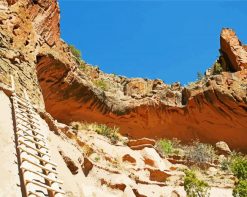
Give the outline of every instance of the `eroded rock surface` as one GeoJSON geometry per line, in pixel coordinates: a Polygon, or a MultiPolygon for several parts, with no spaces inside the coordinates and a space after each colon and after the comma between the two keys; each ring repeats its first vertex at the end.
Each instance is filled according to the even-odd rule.
{"type": "Polygon", "coordinates": [[[121,133],[136,138],[146,137],[157,138],[165,137],[170,138],[177,137],[185,142],[197,138],[205,142],[215,143],[222,140],[228,143],[231,148],[246,149],[247,101],[246,95],[247,81],[246,61],[247,57],[246,46],[241,44],[233,30],[224,28],[221,34],[221,50],[226,66],[225,71],[217,75],[208,75],[202,80],[194,83],[186,87],[182,87],[179,83],[169,85],[158,79],[152,80],[137,78],[129,79],[125,77],[104,73],[97,68],[76,59],[70,51],[69,46],[60,39],[59,18],[59,8],[56,0],[31,1],[25,0],[19,1],[9,0],[0,2],[0,37],[1,41],[0,52],[0,82],[10,85],[10,75],[14,76],[17,92],[21,94],[25,87],[34,102],[38,107],[45,108],[56,119],[64,123],[69,123],[73,121],[79,121],[98,122],[120,127],[121,133]]]}

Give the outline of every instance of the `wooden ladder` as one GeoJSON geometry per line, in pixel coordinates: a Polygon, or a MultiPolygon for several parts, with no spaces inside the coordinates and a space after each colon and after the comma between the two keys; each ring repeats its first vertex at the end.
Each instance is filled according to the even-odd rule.
{"type": "Polygon", "coordinates": [[[25,90],[24,92],[24,98],[16,94],[15,90],[15,86],[13,77],[11,77],[12,81],[12,89],[13,93],[11,98],[12,98],[13,111],[16,141],[18,162],[22,186],[22,192],[24,197],[41,197],[45,196],[52,197],[60,197],[64,196],[65,192],[61,188],[62,181],[58,180],[57,176],[58,172],[56,170],[57,165],[51,161],[51,157],[49,153],[49,149],[47,145],[47,138],[46,134],[42,132],[41,126],[39,122],[39,116],[35,110],[25,90]]]}

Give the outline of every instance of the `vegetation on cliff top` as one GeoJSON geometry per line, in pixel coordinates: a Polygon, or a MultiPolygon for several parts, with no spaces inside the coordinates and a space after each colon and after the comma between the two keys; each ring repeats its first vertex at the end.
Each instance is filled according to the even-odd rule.
{"type": "Polygon", "coordinates": [[[89,130],[94,131],[99,134],[104,136],[110,139],[111,143],[115,144],[119,141],[120,141],[121,136],[119,132],[119,128],[114,126],[115,127],[110,127],[104,124],[91,123],[79,122],[72,122],[71,125],[73,129],[80,130],[89,130]]]}
{"type": "Polygon", "coordinates": [[[73,54],[76,59],[76,60],[80,61],[81,59],[81,51],[77,49],[74,45],[69,45],[70,50],[72,54],[73,54]]]}
{"type": "Polygon", "coordinates": [[[208,196],[209,192],[209,185],[205,182],[201,180],[199,180],[196,176],[195,172],[190,170],[186,170],[185,172],[184,187],[184,188],[186,192],[188,197],[204,197],[208,196]]]}

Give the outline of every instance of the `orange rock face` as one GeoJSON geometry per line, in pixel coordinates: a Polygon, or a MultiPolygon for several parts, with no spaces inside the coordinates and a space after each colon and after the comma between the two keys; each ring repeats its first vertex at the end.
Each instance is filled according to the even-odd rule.
{"type": "Polygon", "coordinates": [[[232,65],[232,67],[233,71],[237,71],[245,69],[247,69],[247,55],[246,46],[243,46],[236,35],[234,31],[230,29],[223,29],[221,33],[220,41],[221,45],[221,49],[222,51],[225,55],[232,65]]]}
{"type": "MultiPolygon", "coordinates": [[[[203,142],[211,143],[215,143],[219,141],[224,141],[229,144],[230,148],[239,149],[247,151],[247,80],[247,71],[244,63],[247,56],[247,54],[241,52],[243,48],[239,49],[241,44],[232,30],[224,29],[221,35],[221,49],[225,59],[231,60],[232,63],[228,64],[232,71],[239,70],[236,72],[224,72],[220,74],[207,76],[204,80],[195,83],[187,87],[181,87],[179,83],[168,85],[159,80],[151,80],[112,78],[110,80],[111,86],[122,86],[113,92],[111,89],[102,91],[91,82],[92,79],[83,72],[71,67],[58,59],[51,56],[40,56],[37,65],[37,73],[44,98],[47,111],[52,114],[53,117],[62,122],[69,123],[73,121],[80,121],[97,122],[120,127],[121,133],[136,138],[148,137],[151,138],[177,138],[185,142],[188,142],[194,139],[199,139],[203,142]],[[241,50],[240,54],[236,53],[236,48],[241,50]]],[[[99,77],[108,78],[110,76],[100,73],[99,77]]]]}
{"type": "Polygon", "coordinates": [[[225,141],[232,148],[247,150],[247,100],[246,96],[247,78],[246,64],[247,60],[246,46],[242,45],[232,30],[224,29],[221,35],[221,50],[231,72],[224,72],[218,75],[205,76],[205,79],[187,87],[181,87],[179,83],[168,85],[160,80],[132,79],[106,74],[98,70],[91,69],[88,75],[86,70],[79,70],[79,63],[75,61],[66,43],[60,40],[59,17],[59,8],[56,0],[38,0],[32,1],[24,0],[20,1],[10,0],[3,0],[0,4],[4,8],[0,15],[0,37],[1,41],[0,56],[0,82],[9,83],[10,74],[14,76],[16,85],[17,93],[21,93],[25,87],[35,105],[41,106],[45,103],[46,110],[57,120],[66,123],[77,121],[97,122],[120,127],[121,133],[136,138],[148,137],[153,138],[159,138],[163,137],[180,139],[186,142],[198,138],[204,142],[215,143],[219,141],[225,141]],[[104,90],[96,84],[95,80],[109,88],[104,90]]]}
{"type": "Polygon", "coordinates": [[[37,67],[38,76],[44,97],[47,111],[54,117],[62,122],[69,123],[73,121],[84,121],[105,123],[111,126],[116,125],[120,127],[122,133],[137,138],[145,137],[154,138],[159,138],[163,137],[172,138],[177,138],[187,142],[197,138],[204,142],[215,143],[221,140],[227,142],[231,148],[238,148],[246,151],[247,143],[246,137],[247,133],[247,115],[246,111],[247,105],[246,93],[247,77],[247,70],[243,70],[235,73],[229,73],[225,72],[220,75],[211,76],[204,82],[189,88],[183,88],[179,91],[172,91],[181,96],[181,98],[173,101],[172,106],[161,102],[161,98],[156,94],[151,98],[136,99],[132,98],[126,106],[123,101],[116,104],[122,111],[113,111],[109,103],[113,105],[115,102],[112,97],[108,98],[103,92],[98,92],[87,82],[79,78],[75,73],[71,73],[63,63],[48,57],[42,57],[37,67]],[[152,100],[154,96],[157,97],[155,101],[152,100]],[[179,104],[177,100],[182,100],[179,104]]]}

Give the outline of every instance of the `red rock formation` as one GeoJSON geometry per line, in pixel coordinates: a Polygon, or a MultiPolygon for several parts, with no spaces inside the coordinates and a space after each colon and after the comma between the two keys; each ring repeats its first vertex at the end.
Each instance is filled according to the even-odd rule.
{"type": "Polygon", "coordinates": [[[247,149],[246,133],[247,129],[247,115],[246,110],[247,106],[246,89],[246,48],[241,44],[232,30],[224,29],[221,36],[221,50],[225,59],[229,64],[230,70],[239,72],[231,73],[224,72],[220,75],[208,76],[205,80],[185,88],[181,87],[179,83],[167,85],[160,80],[129,79],[117,76],[113,77],[92,68],[87,74],[87,70],[79,71],[78,64],[74,59],[67,45],[60,39],[59,20],[59,8],[56,0],[25,0],[19,1],[9,0],[0,5],[6,5],[0,14],[0,31],[1,47],[0,69],[1,67],[0,81],[7,83],[10,74],[14,75],[17,92],[21,93],[25,87],[34,103],[42,107],[43,103],[41,89],[45,103],[46,109],[55,119],[68,124],[73,121],[84,121],[105,123],[111,126],[119,126],[121,133],[137,138],[145,137],[156,138],[164,137],[171,138],[175,137],[185,141],[197,138],[204,142],[215,143],[222,140],[229,144],[230,148],[236,148],[247,149]],[[101,80],[106,80],[110,89],[104,91],[94,83],[94,79],[101,80]]]}
{"type": "Polygon", "coordinates": [[[148,169],[148,170],[150,173],[150,180],[153,181],[161,182],[165,182],[167,178],[171,176],[171,175],[163,171],[155,169],[148,169]]]}
{"type": "Polygon", "coordinates": [[[16,0],[7,0],[8,5],[12,5],[16,3],[18,1],[16,0]]]}
{"type": "Polygon", "coordinates": [[[83,171],[86,177],[87,176],[88,176],[89,173],[92,169],[93,168],[93,164],[89,159],[85,157],[84,160],[83,164],[81,166],[83,171]]]}
{"type": "Polygon", "coordinates": [[[125,162],[125,161],[130,163],[135,164],[136,163],[136,159],[130,155],[128,154],[127,154],[122,157],[122,161],[125,162]]]}
{"type": "Polygon", "coordinates": [[[44,96],[47,111],[60,121],[67,123],[74,121],[84,121],[104,123],[110,125],[116,125],[120,127],[122,133],[137,138],[145,137],[156,138],[164,137],[171,138],[175,137],[186,142],[198,138],[203,142],[215,143],[220,140],[227,142],[231,148],[239,148],[246,151],[247,143],[246,139],[247,123],[247,115],[246,111],[247,103],[246,94],[247,70],[243,70],[235,73],[223,73],[220,75],[211,76],[201,83],[192,87],[168,91],[173,91],[174,95],[183,95],[180,99],[172,97],[168,104],[161,102],[161,97],[156,94],[151,98],[135,99],[131,99],[126,105],[124,101],[114,101],[114,95],[109,98],[103,92],[96,90],[87,80],[79,79],[75,72],[70,72],[67,66],[51,57],[43,56],[39,61],[37,68],[39,80],[44,96]],[[152,100],[155,95],[157,100],[152,100]],[[113,111],[114,105],[117,106],[113,111]]]}
{"type": "Polygon", "coordinates": [[[221,33],[220,41],[221,45],[221,49],[222,51],[225,55],[223,56],[227,56],[227,59],[229,59],[232,65],[233,69],[233,71],[237,71],[242,70],[247,68],[247,54],[246,47],[242,45],[235,33],[232,29],[223,29],[221,33]]]}
{"type": "Polygon", "coordinates": [[[76,164],[70,157],[66,156],[64,152],[61,150],[59,152],[63,159],[66,164],[66,165],[74,176],[76,174],[78,173],[78,169],[79,169],[76,164]]]}

